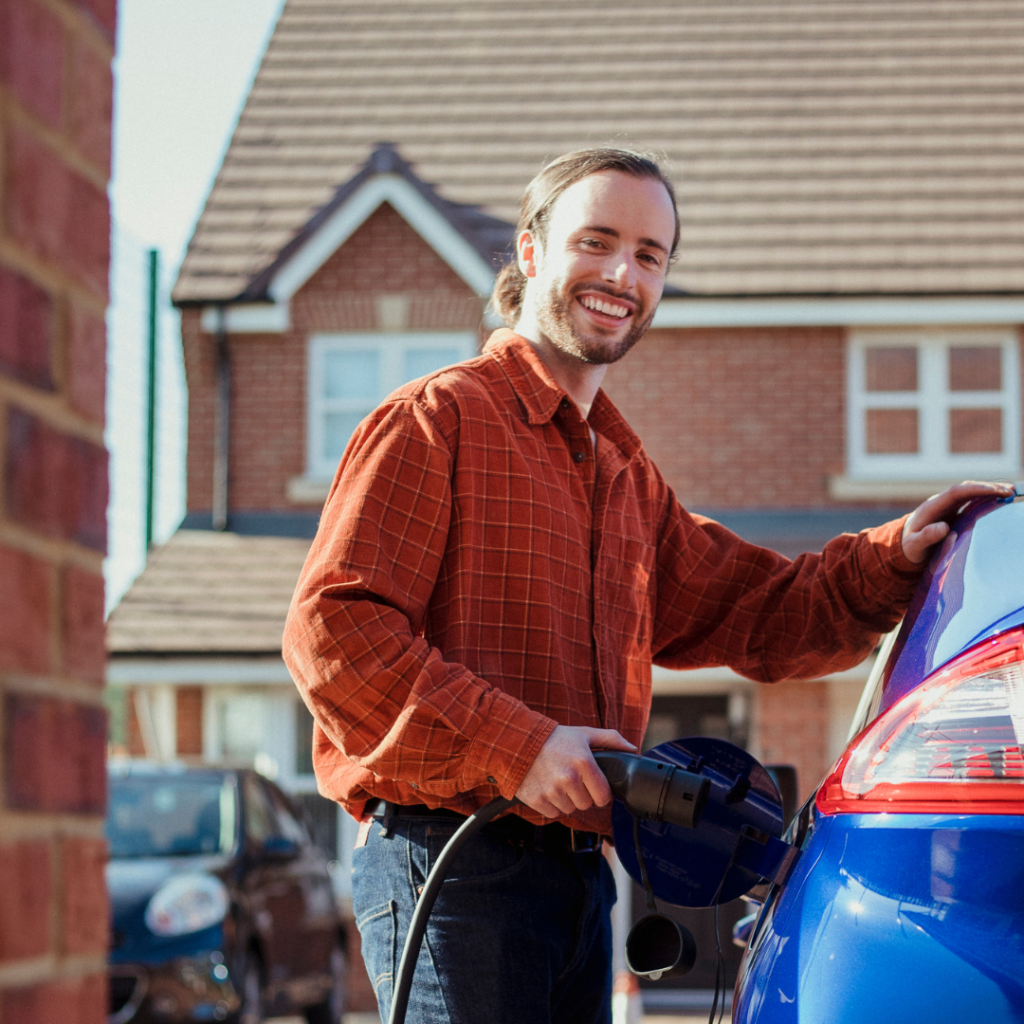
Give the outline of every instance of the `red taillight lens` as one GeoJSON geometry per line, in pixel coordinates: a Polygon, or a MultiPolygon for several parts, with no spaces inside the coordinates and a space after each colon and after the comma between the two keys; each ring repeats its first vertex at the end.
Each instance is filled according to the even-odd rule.
{"type": "Polygon", "coordinates": [[[955,813],[1024,814],[1024,630],[1019,629],[981,643],[945,666],[865,728],[852,742],[817,793],[816,804],[821,813],[955,813]]]}

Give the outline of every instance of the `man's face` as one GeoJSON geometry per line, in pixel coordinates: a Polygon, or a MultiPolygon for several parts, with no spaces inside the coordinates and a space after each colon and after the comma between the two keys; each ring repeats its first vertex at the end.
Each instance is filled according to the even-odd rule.
{"type": "Polygon", "coordinates": [[[523,314],[532,315],[541,331],[558,350],[585,363],[602,364],[616,362],[643,336],[650,324],[662,292],[675,229],[674,209],[667,191],[659,181],[614,171],[603,171],[591,175],[569,187],[554,203],[543,240],[526,231],[519,238],[520,265],[527,277],[523,314]]]}

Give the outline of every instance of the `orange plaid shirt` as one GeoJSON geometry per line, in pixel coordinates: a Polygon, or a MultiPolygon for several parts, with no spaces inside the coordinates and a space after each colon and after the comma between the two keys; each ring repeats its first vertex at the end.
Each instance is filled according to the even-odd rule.
{"type": "MultiPolygon", "coordinates": [[[[481,356],[407,385],[389,397],[356,431],[341,462],[292,602],[284,637],[284,658],[315,720],[314,762],[320,790],[357,817],[370,797],[470,812],[499,794],[511,798],[556,723],[614,728],[639,746],[649,715],[652,661],[675,670],[724,664],[755,680],[811,678],[855,664],[898,620],[920,575],[901,550],[901,521],[831,541],[822,552],[791,559],[745,542],[717,523],[685,511],[611,401],[599,391],[588,419],[598,437],[595,451],[586,421],[525,340],[506,330],[496,332],[481,356]]],[[[572,827],[609,831],[610,812],[606,808],[563,820],[572,827]]]]}

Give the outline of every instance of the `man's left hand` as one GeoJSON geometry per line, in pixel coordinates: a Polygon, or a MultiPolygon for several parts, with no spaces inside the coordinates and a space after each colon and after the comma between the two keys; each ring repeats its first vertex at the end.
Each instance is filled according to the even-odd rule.
{"type": "Polygon", "coordinates": [[[943,540],[950,530],[947,520],[964,504],[974,498],[1010,497],[1015,493],[1013,484],[967,481],[950,487],[922,503],[906,521],[902,536],[902,550],[908,560],[919,565],[926,561],[933,546],[943,540]]]}

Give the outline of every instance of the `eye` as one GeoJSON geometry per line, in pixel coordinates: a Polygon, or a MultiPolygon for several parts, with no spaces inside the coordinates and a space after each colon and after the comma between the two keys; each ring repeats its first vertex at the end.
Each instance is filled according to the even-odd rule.
{"type": "Polygon", "coordinates": [[[653,267],[660,268],[662,264],[660,256],[650,253],[642,253],[638,255],[638,259],[648,263],[653,267]]]}

